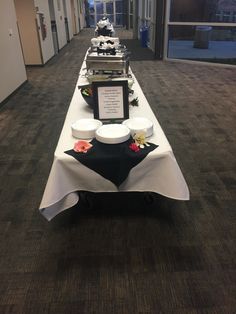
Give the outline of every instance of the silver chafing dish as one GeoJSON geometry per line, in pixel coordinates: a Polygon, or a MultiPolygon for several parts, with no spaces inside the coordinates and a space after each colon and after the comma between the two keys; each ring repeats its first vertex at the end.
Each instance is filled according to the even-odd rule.
{"type": "Polygon", "coordinates": [[[115,54],[113,54],[114,50],[113,52],[100,49],[96,47],[91,47],[88,51],[86,58],[86,65],[87,71],[94,73],[92,74],[101,73],[109,73],[116,74],[127,75],[129,70],[129,54],[130,54],[126,49],[125,47],[118,49],[115,50],[115,54]]]}

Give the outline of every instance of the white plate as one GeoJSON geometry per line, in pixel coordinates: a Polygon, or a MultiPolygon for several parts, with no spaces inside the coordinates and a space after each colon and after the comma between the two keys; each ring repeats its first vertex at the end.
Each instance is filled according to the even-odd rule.
{"type": "Polygon", "coordinates": [[[80,119],[71,125],[72,131],[72,135],[77,138],[84,139],[90,139],[95,137],[95,132],[101,125],[102,127],[102,122],[98,120],[94,119],[80,119]]]}
{"type": "Polygon", "coordinates": [[[95,136],[97,140],[103,143],[108,144],[116,144],[124,142],[129,139],[130,135],[130,131],[129,128],[122,124],[109,124],[99,127],[95,133],[95,136]]]}
{"type": "Polygon", "coordinates": [[[141,117],[136,117],[123,121],[123,123],[122,124],[126,126],[130,129],[131,135],[133,135],[138,132],[144,132],[146,133],[146,137],[150,137],[153,133],[153,124],[149,119],[141,117]]]}

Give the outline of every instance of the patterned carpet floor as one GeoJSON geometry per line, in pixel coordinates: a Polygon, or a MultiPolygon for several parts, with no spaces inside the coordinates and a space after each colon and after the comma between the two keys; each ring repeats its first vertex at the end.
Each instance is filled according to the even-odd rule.
{"type": "Polygon", "coordinates": [[[161,313],[196,314],[200,313],[229,314],[236,312],[236,134],[236,68],[158,61],[143,55],[143,49],[135,50],[136,43],[127,36],[125,31],[118,33],[127,43],[128,49],[137,54],[131,62],[131,67],[143,90],[170,143],[190,189],[191,201],[185,202],[172,200],[154,194],[148,195],[141,193],[114,193],[89,194],[81,204],[64,212],[48,223],[40,214],[38,210],[53,159],[53,155],[75,86],[79,70],[92,35],[91,30],[84,30],[43,67],[27,67],[28,81],[0,107],[0,294],[0,313],[22,314],[65,313],[138,314],[161,313]]]}

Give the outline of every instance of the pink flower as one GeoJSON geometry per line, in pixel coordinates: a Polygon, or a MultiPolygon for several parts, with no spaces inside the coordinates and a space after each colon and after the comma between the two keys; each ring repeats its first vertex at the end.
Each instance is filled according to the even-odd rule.
{"type": "Polygon", "coordinates": [[[134,143],[131,143],[129,146],[130,149],[135,152],[138,152],[140,149],[138,145],[134,143]]]}
{"type": "Polygon", "coordinates": [[[83,153],[87,153],[87,152],[93,145],[88,142],[84,140],[81,140],[77,141],[74,145],[74,151],[76,152],[83,153]]]}

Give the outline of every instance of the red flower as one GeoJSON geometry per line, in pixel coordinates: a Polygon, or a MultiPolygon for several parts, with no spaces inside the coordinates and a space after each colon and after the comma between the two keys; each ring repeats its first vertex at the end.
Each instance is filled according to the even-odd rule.
{"type": "Polygon", "coordinates": [[[137,152],[140,150],[139,146],[134,143],[131,143],[129,146],[129,147],[132,151],[137,152]]]}
{"type": "Polygon", "coordinates": [[[87,152],[93,145],[86,141],[82,140],[78,141],[74,144],[74,151],[76,152],[83,153],[87,153],[87,152]]]}

